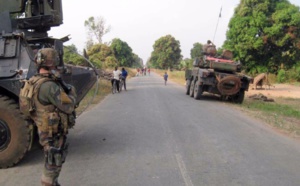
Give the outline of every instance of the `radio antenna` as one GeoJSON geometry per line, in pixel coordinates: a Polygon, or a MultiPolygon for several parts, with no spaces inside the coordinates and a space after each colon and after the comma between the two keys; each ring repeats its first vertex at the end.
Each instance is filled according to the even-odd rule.
{"type": "Polygon", "coordinates": [[[217,23],[216,28],[214,33],[213,42],[214,43],[215,38],[218,27],[219,21],[221,17],[222,7],[221,5],[220,13],[219,14],[217,23]]]}

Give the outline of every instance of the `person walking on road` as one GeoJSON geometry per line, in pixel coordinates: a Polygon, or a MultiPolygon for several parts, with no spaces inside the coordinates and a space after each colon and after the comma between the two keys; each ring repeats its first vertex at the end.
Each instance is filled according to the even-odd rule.
{"type": "Polygon", "coordinates": [[[122,73],[119,69],[118,71],[118,67],[115,67],[115,70],[113,72],[113,79],[111,80],[112,86],[113,88],[113,84],[115,80],[116,82],[117,90],[119,93],[120,88],[119,90],[120,76],[122,73]]]}
{"type": "MultiPolygon", "coordinates": [[[[124,90],[126,91],[127,90],[126,87],[126,79],[128,75],[128,72],[124,69],[126,68],[122,68],[122,78],[124,86],[124,90]]],[[[122,87],[121,86],[121,88],[122,88],[122,87]]]]}
{"type": "Polygon", "coordinates": [[[165,85],[167,85],[168,76],[167,72],[165,72],[164,77],[165,85]]]}
{"type": "Polygon", "coordinates": [[[59,72],[56,67],[60,65],[58,52],[51,48],[43,48],[38,51],[35,59],[38,69],[38,73],[29,79],[20,92],[20,109],[24,114],[32,119],[36,125],[38,130],[39,142],[42,146],[44,151],[44,168],[42,172],[41,185],[46,186],[59,186],[58,179],[63,164],[67,154],[68,145],[66,141],[69,128],[72,128],[75,124],[75,118],[76,92],[74,87],[69,84],[67,90],[65,86],[61,81],[59,72]],[[29,97],[26,93],[28,88],[33,88],[30,103],[21,97],[29,97]],[[28,106],[33,107],[33,111],[27,114],[28,106]]]}

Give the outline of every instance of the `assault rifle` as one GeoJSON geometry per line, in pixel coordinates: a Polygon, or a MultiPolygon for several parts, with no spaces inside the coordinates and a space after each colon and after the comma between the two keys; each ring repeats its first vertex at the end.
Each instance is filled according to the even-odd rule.
{"type": "Polygon", "coordinates": [[[56,70],[51,70],[51,74],[54,78],[54,79],[58,81],[64,90],[67,94],[71,91],[72,87],[71,85],[66,83],[61,77],[60,73],[56,70]]]}

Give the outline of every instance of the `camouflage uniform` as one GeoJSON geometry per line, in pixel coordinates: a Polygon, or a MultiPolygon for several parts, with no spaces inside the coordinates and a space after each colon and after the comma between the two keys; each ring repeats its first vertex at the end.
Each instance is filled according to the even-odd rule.
{"type": "Polygon", "coordinates": [[[75,116],[73,115],[76,102],[76,95],[75,90],[73,87],[66,93],[62,86],[52,74],[38,74],[29,79],[34,87],[33,104],[35,108],[31,115],[31,117],[34,121],[38,129],[39,141],[43,147],[45,155],[45,164],[41,180],[42,185],[48,186],[59,185],[57,181],[63,163],[67,154],[67,149],[66,136],[68,132],[68,128],[72,127],[75,123],[75,116]]]}

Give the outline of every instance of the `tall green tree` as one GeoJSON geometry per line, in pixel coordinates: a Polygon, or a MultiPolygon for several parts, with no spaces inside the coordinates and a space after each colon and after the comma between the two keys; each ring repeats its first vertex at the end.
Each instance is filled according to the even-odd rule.
{"type": "Polygon", "coordinates": [[[203,46],[202,44],[197,42],[198,43],[194,43],[193,46],[193,48],[192,48],[190,53],[191,57],[191,59],[194,59],[201,56],[203,51],[203,46]]]}
{"type": "Polygon", "coordinates": [[[84,65],[85,60],[81,56],[77,54],[78,52],[78,50],[74,44],[71,45],[65,46],[64,47],[64,52],[63,61],[68,64],[79,65],[84,65]]]}
{"type": "Polygon", "coordinates": [[[180,46],[180,42],[170,35],[167,35],[156,40],[153,46],[153,51],[151,54],[150,62],[151,66],[156,67],[154,68],[166,69],[171,68],[169,69],[177,68],[182,58],[180,46]]]}
{"type": "Polygon", "coordinates": [[[113,54],[113,52],[110,47],[105,44],[98,44],[94,45],[89,49],[87,53],[89,57],[90,61],[92,61],[96,67],[97,66],[99,68],[103,68],[116,66],[117,64],[117,60],[113,54]]]}
{"type": "Polygon", "coordinates": [[[114,39],[113,39],[111,44],[110,47],[113,52],[113,53],[116,58],[118,62],[118,65],[121,66],[131,67],[133,63],[134,59],[133,58],[133,53],[131,48],[126,42],[121,40],[122,39],[116,38],[114,39]]]}
{"type": "Polygon", "coordinates": [[[276,71],[281,64],[288,68],[295,64],[300,55],[300,16],[299,7],[291,4],[286,0],[265,0],[261,1],[255,0],[242,0],[235,10],[234,15],[231,19],[229,25],[229,29],[226,34],[227,38],[223,47],[233,51],[235,56],[243,62],[247,71],[256,70],[260,68],[269,69],[276,71]]]}
{"type": "Polygon", "coordinates": [[[181,70],[191,69],[193,66],[193,60],[188,58],[184,58],[186,59],[181,60],[179,66],[178,64],[178,69],[181,70]]]}
{"type": "Polygon", "coordinates": [[[144,67],[143,66],[143,61],[138,55],[133,53],[133,63],[131,67],[138,68],[144,67]]]}

